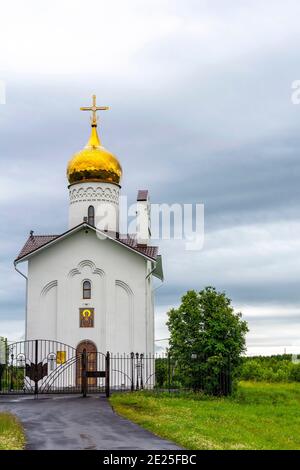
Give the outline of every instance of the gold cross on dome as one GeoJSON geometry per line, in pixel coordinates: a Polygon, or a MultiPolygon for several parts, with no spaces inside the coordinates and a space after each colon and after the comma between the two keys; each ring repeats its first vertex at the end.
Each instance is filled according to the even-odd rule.
{"type": "Polygon", "coordinates": [[[91,124],[95,126],[97,125],[97,116],[96,112],[102,110],[107,110],[110,108],[106,106],[97,106],[96,101],[96,95],[93,95],[92,98],[92,106],[88,107],[81,107],[80,110],[87,111],[91,111],[92,113],[91,124]]]}

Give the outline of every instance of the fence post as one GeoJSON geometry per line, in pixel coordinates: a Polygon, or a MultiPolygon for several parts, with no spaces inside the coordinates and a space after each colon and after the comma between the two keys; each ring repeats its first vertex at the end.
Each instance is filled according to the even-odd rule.
{"type": "Polygon", "coordinates": [[[171,388],[171,367],[170,356],[170,352],[168,351],[168,379],[168,390],[170,394],[171,388]]]}
{"type": "Polygon", "coordinates": [[[136,371],[137,369],[136,378],[136,390],[139,390],[139,353],[136,353],[136,371]]]}
{"type": "Polygon", "coordinates": [[[2,377],[4,370],[4,364],[3,366],[0,362],[0,394],[2,391],[2,377]]]}
{"type": "Polygon", "coordinates": [[[144,354],[141,354],[140,357],[140,377],[141,375],[140,385],[141,391],[144,387],[143,380],[143,362],[144,354]]]}
{"type": "Polygon", "coordinates": [[[134,354],[135,353],[131,352],[131,392],[135,391],[134,390],[134,354]]]}
{"type": "Polygon", "coordinates": [[[37,395],[38,395],[38,340],[35,340],[35,358],[34,375],[34,380],[35,384],[34,389],[34,394],[37,395]]]}
{"type": "Polygon", "coordinates": [[[106,357],[106,362],[105,385],[105,389],[106,397],[108,398],[110,395],[110,354],[111,353],[107,352],[106,357]]]}
{"type": "Polygon", "coordinates": [[[11,361],[10,372],[10,391],[13,391],[13,364],[14,356],[13,352],[10,356],[11,361]]]}
{"type": "Polygon", "coordinates": [[[0,338],[0,394],[2,391],[2,378],[4,375],[5,366],[7,363],[7,343],[5,339],[1,337],[0,338]]]}
{"type": "Polygon", "coordinates": [[[81,359],[82,361],[82,372],[81,376],[82,384],[82,392],[84,399],[87,395],[87,378],[86,374],[87,366],[87,356],[86,349],[84,349],[82,353],[81,359]]]}

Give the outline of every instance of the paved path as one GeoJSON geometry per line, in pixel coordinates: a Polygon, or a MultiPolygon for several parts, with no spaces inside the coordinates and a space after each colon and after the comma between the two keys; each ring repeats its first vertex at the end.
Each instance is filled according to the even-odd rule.
{"type": "Polygon", "coordinates": [[[27,449],[45,450],[50,449],[81,450],[79,449],[130,450],[156,450],[179,449],[175,444],[162,439],[143,429],[137,425],[117,415],[112,409],[105,397],[100,396],[90,396],[85,399],[79,396],[52,396],[40,395],[37,400],[31,396],[18,397],[14,396],[0,396],[0,411],[9,410],[20,418],[25,430],[27,441],[27,449]]]}

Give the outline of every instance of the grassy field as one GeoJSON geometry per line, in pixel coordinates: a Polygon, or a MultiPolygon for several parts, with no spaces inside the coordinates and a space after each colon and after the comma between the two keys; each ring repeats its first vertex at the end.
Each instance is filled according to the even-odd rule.
{"type": "Polygon", "coordinates": [[[214,398],[191,394],[170,396],[166,393],[144,392],[126,393],[112,395],[110,401],[115,411],[160,436],[173,441],[186,449],[287,449],[300,449],[300,383],[281,383],[277,384],[246,382],[241,382],[234,397],[226,398],[214,398]]]}
{"type": "Polygon", "coordinates": [[[22,427],[17,418],[9,413],[0,413],[0,450],[20,450],[24,448],[25,442],[25,438],[22,427]]]}

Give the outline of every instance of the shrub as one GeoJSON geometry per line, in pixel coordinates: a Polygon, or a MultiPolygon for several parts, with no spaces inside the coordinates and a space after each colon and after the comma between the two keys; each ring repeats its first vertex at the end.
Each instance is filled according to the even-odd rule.
{"type": "Polygon", "coordinates": [[[242,320],[240,313],[235,313],[231,305],[231,300],[222,292],[217,292],[215,288],[208,287],[199,292],[189,290],[182,298],[182,302],[178,309],[171,309],[168,313],[168,320],[167,324],[170,332],[170,354],[176,361],[176,380],[186,387],[196,390],[202,390],[206,393],[217,395],[231,394],[233,380],[237,377],[241,360],[241,355],[245,349],[245,335],[248,330],[246,322],[242,320]]]}
{"type": "Polygon", "coordinates": [[[253,358],[244,358],[240,376],[242,380],[266,381],[271,382],[281,382],[300,381],[300,364],[294,364],[292,361],[292,357],[287,355],[279,355],[277,356],[268,356],[270,357],[261,356],[253,358]]]}

